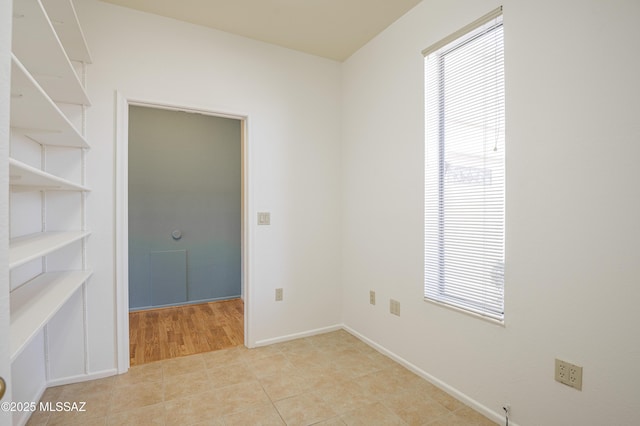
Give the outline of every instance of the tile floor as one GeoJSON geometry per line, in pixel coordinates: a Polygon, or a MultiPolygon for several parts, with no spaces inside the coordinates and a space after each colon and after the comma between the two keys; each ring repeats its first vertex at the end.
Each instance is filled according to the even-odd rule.
{"type": "Polygon", "coordinates": [[[60,413],[34,412],[28,425],[243,425],[396,425],[475,426],[496,425],[489,420],[344,331],[338,331],[250,350],[242,346],[223,350],[160,361],[131,368],[126,374],[93,381],[48,388],[41,401],[86,402],[86,413],[60,413]]]}

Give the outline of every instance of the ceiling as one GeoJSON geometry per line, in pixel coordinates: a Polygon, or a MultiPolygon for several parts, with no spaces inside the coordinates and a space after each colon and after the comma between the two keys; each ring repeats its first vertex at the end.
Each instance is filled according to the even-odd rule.
{"type": "Polygon", "coordinates": [[[212,28],[338,61],[343,61],[422,0],[182,0],[178,1],[166,0],[101,0],[106,2],[212,28]]]}

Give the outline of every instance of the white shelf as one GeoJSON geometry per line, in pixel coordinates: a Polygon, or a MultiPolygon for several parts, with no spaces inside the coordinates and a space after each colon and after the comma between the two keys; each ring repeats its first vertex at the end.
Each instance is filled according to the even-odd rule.
{"type": "Polygon", "coordinates": [[[11,362],[15,359],[41,328],[45,326],[54,315],[83,283],[92,275],[92,271],[66,271],[62,272],[51,272],[40,275],[10,293],[10,344],[11,362]]]}
{"type": "Polygon", "coordinates": [[[85,140],[38,84],[16,57],[12,54],[11,98],[10,103],[10,123],[11,127],[19,129],[35,141],[45,145],[65,146],[86,148],[88,145],[85,140]]]}
{"type": "Polygon", "coordinates": [[[42,0],[42,3],[65,50],[70,60],[87,63],[91,63],[91,57],[73,5],[71,0],[42,0]]]}
{"type": "Polygon", "coordinates": [[[10,240],[9,255],[9,269],[13,269],[26,263],[53,252],[90,235],[90,232],[84,231],[72,231],[70,232],[49,232],[33,234],[16,238],[10,240]]]}
{"type": "Polygon", "coordinates": [[[91,105],[82,85],[40,1],[36,0],[15,0],[13,11],[13,33],[12,50],[30,73],[53,101],[74,104],[91,105]]]}
{"type": "Polygon", "coordinates": [[[89,188],[47,173],[37,168],[30,166],[10,157],[9,164],[10,187],[14,191],[49,190],[66,191],[89,191],[89,188]]]}

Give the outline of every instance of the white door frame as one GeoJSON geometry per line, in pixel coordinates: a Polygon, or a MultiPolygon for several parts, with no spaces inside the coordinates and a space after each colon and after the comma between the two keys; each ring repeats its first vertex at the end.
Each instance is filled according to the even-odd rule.
{"type": "Polygon", "coordinates": [[[129,342],[129,311],[128,246],[128,150],[129,106],[140,106],[195,113],[241,120],[242,166],[242,226],[242,253],[241,270],[242,284],[241,293],[244,300],[244,343],[248,348],[253,346],[250,336],[251,301],[250,292],[250,259],[249,252],[251,237],[251,230],[249,218],[250,195],[249,186],[249,148],[248,115],[223,112],[208,109],[189,107],[169,103],[138,99],[128,97],[116,91],[116,109],[115,190],[115,234],[116,302],[116,324],[117,368],[119,374],[126,372],[130,365],[129,342]]]}
{"type": "MultiPolygon", "coordinates": [[[[10,226],[9,215],[9,165],[10,113],[10,92],[11,86],[9,77],[11,69],[12,1],[0,2],[0,72],[0,139],[2,143],[0,150],[0,338],[3,343],[0,347],[0,378],[3,378],[7,387],[4,397],[0,398],[2,402],[12,401],[12,389],[10,351],[9,346],[6,342],[10,342],[10,317],[9,250],[9,230],[10,226]]],[[[0,410],[0,424],[11,424],[13,415],[9,410],[0,410]]]]}

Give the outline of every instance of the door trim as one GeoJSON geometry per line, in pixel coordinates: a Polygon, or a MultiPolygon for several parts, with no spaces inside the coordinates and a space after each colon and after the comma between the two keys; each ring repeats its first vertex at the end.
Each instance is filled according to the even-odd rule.
{"type": "Polygon", "coordinates": [[[248,347],[254,347],[250,332],[251,328],[250,266],[251,228],[249,218],[249,209],[251,202],[249,157],[249,120],[247,114],[225,112],[203,108],[178,105],[170,103],[139,99],[128,97],[120,92],[115,92],[116,112],[115,185],[115,253],[116,303],[116,353],[117,369],[119,374],[126,372],[130,365],[129,342],[129,310],[128,247],[128,146],[129,106],[139,106],[195,113],[225,118],[241,120],[242,184],[242,210],[241,241],[242,248],[241,271],[242,282],[241,293],[244,302],[244,344],[248,347]]]}

